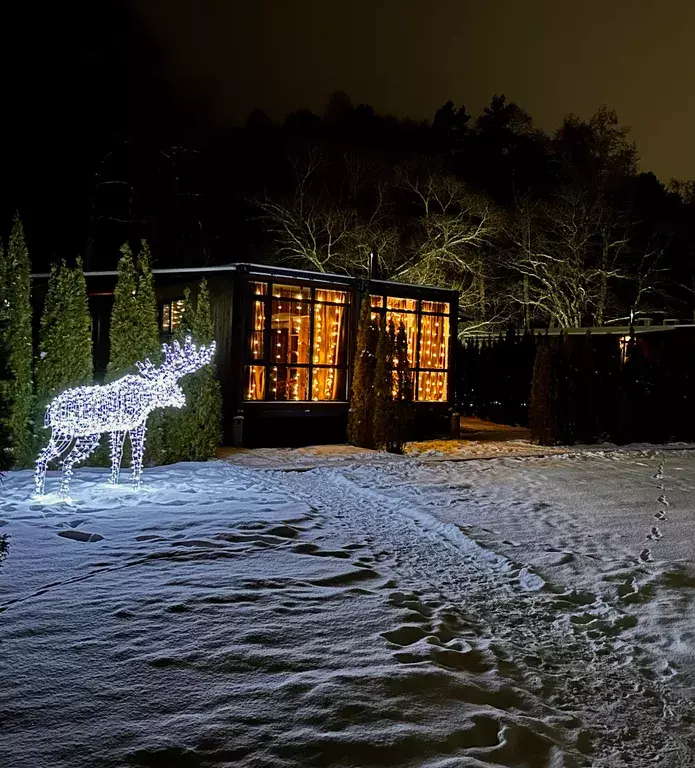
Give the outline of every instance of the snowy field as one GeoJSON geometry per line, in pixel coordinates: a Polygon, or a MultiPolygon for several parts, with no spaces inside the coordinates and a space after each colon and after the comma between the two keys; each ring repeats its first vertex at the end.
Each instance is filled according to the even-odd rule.
{"type": "MultiPolygon", "coordinates": [[[[405,457],[376,461],[360,454],[322,468],[294,466],[289,472],[214,462],[146,470],[142,491],[107,486],[105,469],[77,469],[69,506],[50,496],[41,503],[31,499],[31,473],[10,472],[0,492],[0,531],[9,534],[9,554],[0,567],[0,762],[4,768],[271,766],[549,766],[695,766],[695,452],[643,450],[462,462],[405,457]]],[[[58,486],[53,473],[46,489],[58,486]]]]}

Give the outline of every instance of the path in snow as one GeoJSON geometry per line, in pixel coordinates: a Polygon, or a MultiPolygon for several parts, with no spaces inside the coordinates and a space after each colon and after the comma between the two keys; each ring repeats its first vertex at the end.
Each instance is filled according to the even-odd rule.
{"type": "Polygon", "coordinates": [[[663,765],[688,766],[693,744],[686,703],[676,696],[677,666],[661,669],[655,650],[672,660],[678,643],[690,648],[676,610],[693,610],[683,589],[665,589],[663,579],[687,578],[665,559],[688,559],[677,514],[687,509],[695,464],[659,466],[658,457],[608,455],[567,459],[429,465],[411,460],[291,473],[251,470],[216,463],[149,469],[143,493],[105,487],[101,470],[80,470],[74,478],[75,507],[30,501],[31,474],[11,472],[0,503],[0,526],[11,535],[9,557],[0,568],[0,675],[3,766],[53,768],[92,766],[323,766],[334,765],[491,766],[663,765]],[[616,522],[628,506],[635,535],[630,539],[616,522]],[[674,620],[662,634],[657,627],[669,615],[674,620]],[[650,548],[650,562],[640,561],[640,549],[650,548]]]}
{"type": "MultiPolygon", "coordinates": [[[[547,722],[560,722],[561,713],[575,712],[581,716],[573,733],[579,748],[589,729],[600,736],[594,765],[619,765],[621,761],[663,759],[673,765],[687,765],[692,738],[691,702],[675,696],[668,683],[674,668],[638,643],[624,639],[638,620],[624,608],[636,599],[646,599],[635,584],[633,575],[618,585],[618,600],[612,600],[573,585],[573,580],[547,584],[521,561],[494,556],[477,546],[457,526],[433,522],[431,515],[440,520],[457,519],[446,513],[461,503],[469,521],[483,503],[495,505],[498,521],[517,512],[516,505],[531,504],[534,510],[550,508],[551,504],[539,502],[527,483],[525,495],[514,498],[486,497],[487,488],[479,493],[473,508],[465,501],[475,484],[459,481],[491,468],[450,463],[436,468],[395,463],[389,467],[357,467],[351,471],[322,470],[315,475],[292,474],[287,484],[296,493],[319,498],[321,505],[332,509],[345,527],[360,529],[385,548],[381,558],[398,574],[400,583],[426,584],[431,628],[439,615],[456,616],[462,639],[480,654],[481,665],[555,710],[545,714],[547,722]]],[[[427,659],[441,664],[441,645],[412,644],[419,636],[402,628],[408,650],[400,655],[404,662],[427,659]]],[[[547,482],[542,474],[529,484],[542,488],[547,482]]],[[[646,617],[662,620],[669,612],[657,611],[646,617]]],[[[555,517],[551,525],[558,527],[569,521],[555,517]]],[[[638,558],[629,554],[629,567],[637,566],[638,558]]],[[[562,724],[571,731],[571,721],[562,724]]]]}

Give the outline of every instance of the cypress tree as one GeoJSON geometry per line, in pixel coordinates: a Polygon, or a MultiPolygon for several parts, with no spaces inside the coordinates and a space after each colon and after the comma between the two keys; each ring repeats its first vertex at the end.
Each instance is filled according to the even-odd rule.
{"type": "MultiPolygon", "coordinates": [[[[180,411],[174,410],[166,414],[165,430],[166,438],[166,458],[167,462],[186,461],[204,461],[214,456],[222,438],[222,400],[220,383],[216,375],[214,359],[212,363],[182,379],[181,385],[186,397],[186,407],[180,411]]],[[[200,283],[195,310],[191,299],[190,290],[186,288],[184,296],[185,307],[181,324],[177,330],[176,339],[182,342],[186,335],[190,335],[194,344],[208,346],[215,339],[207,280],[200,283]]]]}
{"type": "Polygon", "coordinates": [[[91,381],[93,374],[91,324],[86,285],[81,260],[79,258],[73,270],[63,262],[52,268],[40,326],[39,356],[36,362],[36,378],[37,404],[42,412],[50,399],[66,388],[85,384],[91,381]]]}
{"type": "Polygon", "coordinates": [[[141,240],[141,249],[138,255],[136,265],[137,278],[136,301],[139,327],[140,327],[138,354],[137,360],[143,360],[148,358],[156,365],[161,358],[161,348],[159,337],[158,310],[152,270],[150,249],[146,241],[141,240]]]}
{"type": "MultiPolygon", "coordinates": [[[[142,361],[149,358],[155,366],[162,361],[159,337],[158,310],[152,270],[150,249],[146,241],[142,239],[141,248],[136,261],[136,303],[139,328],[138,341],[134,361],[142,361]]],[[[149,466],[165,462],[165,450],[164,424],[173,409],[157,409],[148,417],[144,462],[149,466]]]]}
{"type": "Polygon", "coordinates": [[[140,331],[138,315],[137,279],[132,252],[128,244],[124,244],[120,250],[122,255],[118,264],[118,275],[114,293],[114,303],[111,316],[109,335],[110,353],[106,376],[107,381],[111,381],[128,373],[134,373],[136,369],[134,364],[138,359],[134,350],[138,350],[140,345],[140,331]]]}
{"type": "MultiPolygon", "coordinates": [[[[140,253],[135,263],[130,247],[125,243],[121,248],[122,257],[119,262],[117,283],[114,292],[114,301],[110,329],[110,357],[107,369],[107,380],[111,381],[126,374],[138,372],[135,363],[149,358],[155,366],[161,362],[156,298],[149,249],[143,240],[140,253]]],[[[150,465],[162,462],[164,452],[162,411],[155,411],[148,419],[144,462],[150,465]]]]}
{"type": "Polygon", "coordinates": [[[348,422],[348,442],[356,446],[367,448],[373,448],[372,423],[372,417],[374,405],[374,371],[376,352],[377,329],[371,318],[371,308],[370,299],[368,295],[363,299],[359,321],[356,352],[355,356],[351,392],[351,398],[348,422]]]}
{"type": "Polygon", "coordinates": [[[7,344],[7,320],[0,317],[0,472],[9,469],[12,464],[12,449],[8,425],[9,411],[9,402],[4,395],[5,388],[10,382],[9,359],[7,344]]]}
{"type": "Polygon", "coordinates": [[[7,249],[0,248],[0,321],[3,337],[1,344],[5,348],[7,371],[7,377],[1,384],[0,399],[5,400],[6,417],[3,427],[10,437],[12,464],[18,467],[28,466],[34,460],[33,451],[34,445],[32,416],[33,402],[32,357],[33,359],[30,292],[30,262],[21,221],[18,212],[15,216],[7,249]]]}
{"type": "Polygon", "coordinates": [[[396,422],[393,393],[394,383],[393,365],[395,342],[395,329],[392,320],[388,324],[382,319],[377,343],[374,379],[374,403],[372,432],[374,445],[380,449],[395,453],[398,449],[398,428],[396,422]]]}
{"type": "Polygon", "coordinates": [[[401,320],[395,340],[396,378],[395,422],[398,429],[397,435],[398,439],[398,453],[402,452],[404,443],[410,440],[414,416],[413,409],[414,388],[410,364],[408,356],[408,342],[406,328],[401,320]]]}

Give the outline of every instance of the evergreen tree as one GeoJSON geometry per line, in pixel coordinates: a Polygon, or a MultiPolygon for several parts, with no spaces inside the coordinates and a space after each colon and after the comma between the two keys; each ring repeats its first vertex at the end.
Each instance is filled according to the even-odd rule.
{"type": "MultiPolygon", "coordinates": [[[[110,356],[106,379],[110,381],[130,373],[138,373],[135,363],[149,358],[155,366],[161,362],[156,298],[149,249],[143,240],[140,253],[135,263],[130,247],[125,243],[121,248],[122,257],[119,262],[110,329],[110,356]]],[[[162,463],[164,450],[163,422],[165,418],[161,410],[156,410],[147,420],[147,438],[144,461],[148,465],[162,463]]]]}
{"type": "MultiPolygon", "coordinates": [[[[166,443],[166,458],[168,462],[187,461],[204,461],[214,456],[222,438],[222,401],[220,381],[216,377],[214,358],[212,363],[183,378],[181,385],[187,400],[184,410],[167,412],[165,425],[166,443]]],[[[215,339],[207,280],[203,280],[200,285],[194,310],[189,289],[184,290],[184,313],[176,337],[181,343],[186,335],[190,335],[194,344],[208,346],[215,339]]]]}
{"type": "Polygon", "coordinates": [[[382,319],[377,343],[374,379],[374,404],[372,433],[375,447],[391,452],[397,452],[399,443],[393,396],[394,382],[393,366],[395,347],[395,328],[392,320],[388,324],[382,319]]]}
{"type": "Polygon", "coordinates": [[[40,325],[39,356],[36,362],[36,374],[37,408],[42,413],[49,400],[64,389],[89,383],[93,375],[91,323],[86,286],[81,260],[79,258],[73,270],[63,262],[52,268],[40,325]]]}
{"type": "Polygon", "coordinates": [[[363,299],[358,327],[357,343],[354,363],[347,434],[349,444],[365,448],[373,448],[372,423],[372,416],[374,404],[374,369],[376,350],[377,329],[371,318],[371,309],[370,298],[367,294],[363,299]]]}
{"type": "Polygon", "coordinates": [[[4,395],[5,387],[9,385],[10,380],[9,359],[7,344],[7,320],[0,317],[0,472],[9,469],[12,464],[12,449],[8,425],[8,420],[10,412],[9,402],[4,395]]]}
{"type": "Polygon", "coordinates": [[[403,445],[411,436],[412,427],[414,418],[413,405],[414,392],[413,381],[408,353],[408,342],[406,328],[401,320],[395,339],[396,384],[395,422],[398,428],[398,453],[402,452],[403,445]]]}
{"type": "MultiPolygon", "coordinates": [[[[136,273],[137,283],[135,300],[139,327],[138,344],[134,351],[135,357],[134,362],[149,359],[156,366],[162,361],[159,337],[158,310],[152,270],[150,249],[146,241],[142,239],[141,248],[136,261],[136,273]]],[[[166,420],[173,409],[157,409],[148,417],[144,463],[149,466],[164,463],[166,450],[164,433],[166,420]]]]}
{"type": "Polygon", "coordinates": [[[141,330],[139,336],[139,345],[137,349],[138,361],[148,358],[156,365],[161,358],[161,348],[159,337],[158,310],[152,270],[150,249],[146,241],[142,240],[136,264],[137,279],[136,302],[138,317],[138,322],[141,330]]]}
{"type": "Polygon", "coordinates": [[[7,360],[8,376],[1,383],[0,398],[5,401],[6,417],[3,426],[9,436],[13,465],[20,467],[27,466],[33,462],[33,427],[32,336],[30,290],[30,263],[22,225],[18,212],[15,216],[7,250],[0,249],[0,324],[3,337],[0,345],[4,347],[7,360]]]}
{"type": "Polygon", "coordinates": [[[122,255],[118,265],[118,275],[114,293],[114,300],[109,331],[110,353],[106,376],[108,382],[130,373],[136,372],[135,363],[138,359],[134,351],[140,348],[141,329],[138,316],[137,277],[132,252],[128,244],[124,244],[120,250],[122,255]]]}

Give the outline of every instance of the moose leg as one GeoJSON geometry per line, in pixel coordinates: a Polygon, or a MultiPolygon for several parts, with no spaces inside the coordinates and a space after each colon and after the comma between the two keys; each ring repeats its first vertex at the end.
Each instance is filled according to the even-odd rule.
{"type": "Polygon", "coordinates": [[[73,473],[72,468],[75,464],[80,463],[88,458],[97,446],[100,434],[85,436],[81,436],[77,438],[74,446],[64,459],[62,463],[63,472],[60,487],[60,495],[64,498],[68,497],[70,479],[73,473]]]}
{"type": "Polygon", "coordinates": [[[35,478],[35,489],[36,495],[43,495],[45,486],[45,476],[48,462],[62,454],[71,442],[73,437],[59,433],[52,433],[51,437],[47,446],[40,452],[36,462],[35,478]]]}
{"type": "Polygon", "coordinates": [[[140,488],[140,480],[142,469],[146,428],[145,424],[142,424],[130,431],[130,436],[132,455],[132,484],[135,489],[140,488]]]}
{"type": "Polygon", "coordinates": [[[125,431],[114,431],[109,434],[110,446],[111,470],[109,479],[109,483],[118,485],[120,473],[120,467],[122,458],[124,441],[125,435],[125,431]]]}

